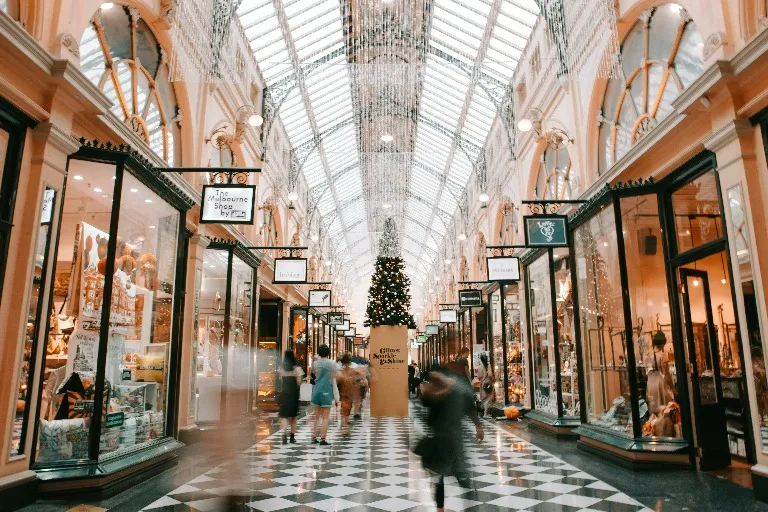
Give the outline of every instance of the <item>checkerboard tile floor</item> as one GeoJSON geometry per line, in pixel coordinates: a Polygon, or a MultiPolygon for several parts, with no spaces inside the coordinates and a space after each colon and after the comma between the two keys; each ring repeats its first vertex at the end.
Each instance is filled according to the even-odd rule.
{"type": "MultiPolygon", "coordinates": [[[[413,406],[408,419],[372,419],[367,417],[354,423],[350,439],[339,436],[335,412],[328,439],[332,446],[324,447],[310,443],[310,421],[304,420],[300,423],[296,445],[282,445],[279,432],[248,449],[236,459],[221,465],[190,481],[144,508],[145,512],[203,512],[227,510],[224,505],[227,496],[235,496],[236,510],[269,512],[276,511],[431,511],[435,509],[432,494],[432,480],[410,448],[424,432],[421,407],[413,406]]],[[[515,435],[486,423],[486,440],[476,444],[472,424],[465,425],[471,488],[462,488],[452,477],[446,481],[446,509],[456,511],[490,512],[495,511],[571,511],[652,512],[635,499],[515,435]]]]}

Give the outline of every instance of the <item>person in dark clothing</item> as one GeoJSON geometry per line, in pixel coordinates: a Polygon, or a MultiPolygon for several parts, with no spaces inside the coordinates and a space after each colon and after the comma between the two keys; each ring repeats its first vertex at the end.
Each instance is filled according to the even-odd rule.
{"type": "Polygon", "coordinates": [[[415,367],[416,363],[415,362],[408,366],[408,378],[409,390],[409,394],[415,394],[416,383],[415,376],[415,367]]]}
{"type": "Polygon", "coordinates": [[[284,354],[283,362],[280,374],[279,415],[281,419],[281,428],[283,429],[282,444],[286,444],[288,440],[288,428],[290,424],[290,443],[296,443],[295,437],[299,408],[300,388],[303,377],[303,370],[297,366],[293,351],[287,350],[284,354]]]}
{"type": "Polygon", "coordinates": [[[456,363],[461,366],[464,374],[471,381],[470,374],[470,366],[469,362],[470,350],[466,347],[462,347],[459,352],[456,363]]]}
{"type": "Polygon", "coordinates": [[[474,394],[470,384],[463,374],[444,367],[431,373],[429,382],[422,385],[422,402],[428,409],[427,424],[431,434],[421,440],[414,451],[422,457],[423,466],[438,477],[435,488],[435,499],[438,512],[443,511],[445,496],[444,477],[455,476],[461,486],[469,488],[468,470],[464,448],[462,421],[468,415],[475,425],[477,441],[482,441],[484,436],[483,428],[474,408],[474,394]]]}

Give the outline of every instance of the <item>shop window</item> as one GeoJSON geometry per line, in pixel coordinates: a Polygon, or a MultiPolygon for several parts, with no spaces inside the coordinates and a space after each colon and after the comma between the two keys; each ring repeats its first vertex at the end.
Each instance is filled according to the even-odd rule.
{"type": "Polygon", "coordinates": [[[635,362],[637,370],[640,421],[643,436],[658,437],[682,437],[680,417],[678,375],[685,375],[676,368],[675,352],[667,282],[662,244],[662,233],[657,196],[653,195],[621,198],[622,225],[627,268],[633,270],[628,273],[629,295],[634,329],[633,336],[635,362]]]}
{"type": "Polygon", "coordinates": [[[673,111],[673,101],[704,71],[703,40],[690,16],[680,5],[671,3],[648,9],[631,29],[621,48],[622,74],[609,81],[603,102],[599,136],[599,173],[607,171],[637,143],[673,111]]]}
{"type": "Polygon", "coordinates": [[[677,248],[677,252],[682,253],[699,246],[719,240],[724,237],[720,207],[720,201],[719,186],[715,171],[710,171],[687,184],[672,194],[672,205],[675,221],[677,248]]]}
{"type": "Polygon", "coordinates": [[[536,188],[535,194],[538,199],[549,200],[569,200],[578,194],[578,192],[575,173],[571,172],[572,168],[572,164],[567,147],[559,148],[547,147],[542,156],[536,188]]]}
{"type": "Polygon", "coordinates": [[[69,161],[56,253],[49,328],[43,369],[36,462],[45,464],[66,460],[102,459],[151,445],[168,434],[167,421],[175,405],[169,403],[169,388],[172,378],[174,307],[181,212],[152,190],[123,166],[73,158],[69,161]],[[100,418],[101,430],[96,430],[95,413],[100,418]]]}
{"type": "Polygon", "coordinates": [[[628,372],[626,338],[614,208],[607,205],[597,214],[574,230],[574,250],[576,254],[576,266],[578,293],[578,309],[581,327],[586,404],[585,408],[588,422],[629,437],[633,437],[630,391],[628,372]]]}
{"type": "Polygon", "coordinates": [[[567,248],[553,249],[554,289],[555,301],[556,305],[555,316],[557,324],[557,348],[560,361],[560,386],[563,404],[563,414],[567,417],[579,417],[580,413],[577,355],[575,341],[575,323],[572,283],[572,273],[569,258],[570,254],[567,248]]]}
{"type": "Polygon", "coordinates": [[[531,321],[531,330],[533,378],[533,388],[535,409],[557,415],[558,411],[556,391],[556,378],[554,348],[555,343],[553,325],[551,279],[549,269],[549,254],[545,253],[527,267],[531,321]]]}
{"type": "Polygon", "coordinates": [[[10,446],[10,452],[11,456],[23,454],[28,428],[29,409],[27,405],[31,403],[31,393],[33,386],[31,376],[35,374],[34,369],[36,349],[41,329],[45,329],[45,321],[42,297],[44,293],[43,285],[48,271],[48,254],[51,226],[56,197],[56,191],[50,188],[46,188],[43,195],[40,223],[36,234],[35,251],[33,257],[34,268],[32,278],[32,285],[27,306],[27,328],[24,333],[23,340],[22,362],[17,383],[17,399],[10,446]]]}
{"type": "Polygon", "coordinates": [[[768,453],[768,377],[766,373],[766,353],[762,337],[762,331],[760,323],[760,313],[762,305],[756,288],[752,265],[752,253],[750,241],[749,230],[744,204],[742,185],[736,185],[728,190],[728,202],[731,220],[730,229],[731,238],[735,243],[734,251],[737,259],[739,272],[738,278],[744,298],[746,325],[748,331],[749,347],[756,394],[757,411],[761,442],[759,445],[763,453],[768,453]]]}
{"type": "Polygon", "coordinates": [[[504,372],[504,367],[505,363],[503,353],[504,348],[502,342],[502,330],[503,326],[502,322],[501,305],[501,293],[498,289],[490,295],[492,320],[492,336],[491,345],[489,348],[493,373],[495,378],[494,387],[494,401],[503,408],[505,405],[504,372]]]}
{"type": "Polygon", "coordinates": [[[114,8],[107,10],[99,10],[84,33],[80,44],[81,68],[88,78],[102,90],[112,103],[112,112],[129,126],[159,156],[173,167],[175,161],[178,126],[175,119],[178,108],[163,51],[147,23],[140,18],[137,10],[125,8],[114,8]]]}

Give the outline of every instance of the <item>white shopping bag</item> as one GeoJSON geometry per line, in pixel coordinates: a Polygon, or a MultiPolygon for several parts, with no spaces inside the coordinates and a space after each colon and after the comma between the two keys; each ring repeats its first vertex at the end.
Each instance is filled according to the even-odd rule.
{"type": "Polygon", "coordinates": [[[310,402],[312,393],[313,385],[307,382],[301,383],[300,392],[300,396],[299,398],[301,402],[310,402]]]}

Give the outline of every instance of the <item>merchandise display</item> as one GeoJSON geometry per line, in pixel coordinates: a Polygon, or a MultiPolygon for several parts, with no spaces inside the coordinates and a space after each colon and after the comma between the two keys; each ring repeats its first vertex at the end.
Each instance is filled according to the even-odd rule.
{"type": "Polygon", "coordinates": [[[505,321],[507,352],[507,366],[508,390],[509,402],[523,404],[527,395],[526,384],[526,351],[523,343],[519,288],[517,284],[505,286],[505,311],[505,321]]]}
{"type": "Polygon", "coordinates": [[[115,454],[165,435],[173,302],[179,213],[131,175],[125,173],[119,226],[109,228],[111,193],[93,196],[92,189],[112,191],[114,169],[106,164],[73,160],[71,165],[78,178],[68,183],[63,209],[60,241],[55,264],[57,277],[69,269],[68,286],[54,286],[45,358],[36,463],[50,463],[71,458],[87,460],[90,435],[99,435],[99,455],[115,454]],[[106,351],[100,410],[101,432],[92,432],[100,351],[106,351]],[[111,288],[108,326],[102,325],[105,289],[111,288]],[[115,256],[110,284],[107,280],[107,260],[113,236],[115,256]],[[148,202],[157,204],[151,211],[145,207],[148,202]],[[79,211],[73,204],[83,205],[79,211]]]}

